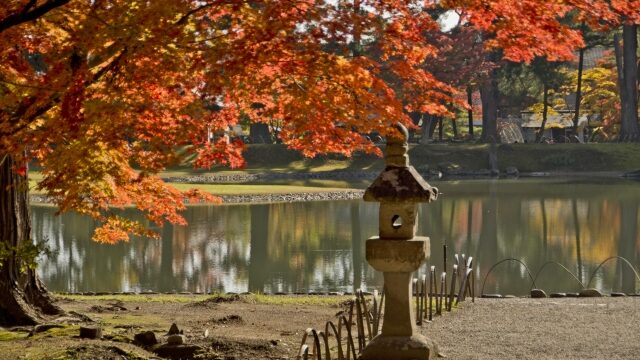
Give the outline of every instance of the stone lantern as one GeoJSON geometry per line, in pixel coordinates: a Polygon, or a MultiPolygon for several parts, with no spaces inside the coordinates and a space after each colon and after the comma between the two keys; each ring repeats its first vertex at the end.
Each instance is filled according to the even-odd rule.
{"type": "Polygon", "coordinates": [[[409,163],[408,154],[408,130],[402,125],[397,123],[396,128],[399,133],[388,137],[385,157],[386,167],[364,194],[364,201],[380,201],[379,218],[379,235],[368,239],[366,243],[366,260],[375,270],[383,272],[385,289],[385,307],[382,331],[367,345],[362,354],[362,360],[414,360],[434,359],[437,355],[436,344],[416,332],[414,315],[412,311],[411,277],[430,253],[430,241],[428,237],[415,237],[417,218],[418,204],[422,202],[431,202],[437,198],[438,191],[436,187],[431,187],[409,163]]]}

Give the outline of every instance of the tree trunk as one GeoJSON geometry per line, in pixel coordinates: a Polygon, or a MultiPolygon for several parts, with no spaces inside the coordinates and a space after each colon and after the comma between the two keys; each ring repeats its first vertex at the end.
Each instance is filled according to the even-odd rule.
{"type": "Polygon", "coordinates": [[[496,142],[500,142],[497,130],[497,112],[498,98],[499,94],[497,80],[497,71],[493,70],[491,74],[491,78],[482,85],[481,85],[480,90],[482,105],[482,132],[481,141],[487,143],[496,142]]]}
{"type": "Polygon", "coordinates": [[[619,137],[619,141],[630,142],[635,142],[640,141],[640,128],[638,124],[638,80],[637,31],[638,25],[623,25],[623,45],[621,50],[618,37],[614,36],[614,43],[618,76],[618,83],[620,92],[621,106],[621,125],[619,137]]]}
{"type": "Polygon", "coordinates": [[[442,116],[438,116],[438,125],[439,141],[442,142],[444,138],[443,135],[443,118],[442,116]]]}
{"type": "Polygon", "coordinates": [[[454,140],[458,138],[458,133],[456,120],[455,115],[452,119],[452,128],[454,140]]]}
{"type": "Polygon", "coordinates": [[[544,134],[548,113],[548,94],[549,90],[548,86],[544,83],[543,96],[543,107],[542,122],[539,130],[537,134],[536,135],[536,143],[540,142],[544,134]]]}
{"type": "Polygon", "coordinates": [[[45,314],[51,315],[62,313],[61,309],[54,305],[46,290],[33,269],[21,270],[25,267],[24,261],[20,259],[18,251],[31,242],[31,233],[28,202],[27,177],[19,175],[15,170],[16,165],[12,156],[8,155],[0,158],[0,248],[5,250],[6,254],[0,261],[0,325],[8,326],[23,325],[32,325],[38,323],[45,314]]]}
{"type": "Polygon", "coordinates": [[[467,87],[467,101],[469,108],[467,112],[468,116],[468,126],[470,139],[473,139],[474,137],[473,116],[473,112],[472,108],[473,104],[473,97],[472,99],[473,91],[471,86],[467,87]]]}
{"type": "Polygon", "coordinates": [[[257,144],[269,144],[273,143],[269,129],[268,125],[264,123],[252,123],[250,126],[250,134],[251,142],[257,144]]]}
{"type": "Polygon", "coordinates": [[[436,117],[428,114],[423,117],[422,130],[422,136],[420,142],[422,144],[428,144],[432,138],[435,131],[435,128],[438,122],[436,117]]]}
{"type": "Polygon", "coordinates": [[[584,60],[584,55],[585,49],[581,48],[579,52],[578,74],[577,83],[576,95],[574,112],[574,118],[573,123],[574,133],[582,143],[583,139],[583,134],[578,134],[578,126],[580,114],[580,109],[582,93],[582,83],[584,60]]]}

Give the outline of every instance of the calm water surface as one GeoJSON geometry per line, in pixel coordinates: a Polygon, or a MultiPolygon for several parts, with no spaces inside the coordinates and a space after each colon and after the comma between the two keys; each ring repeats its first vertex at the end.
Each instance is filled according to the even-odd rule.
{"type": "MultiPolygon", "coordinates": [[[[32,206],[34,236],[40,240],[46,239],[54,254],[41,260],[40,273],[50,290],[79,292],[92,291],[257,291],[270,292],[347,291],[381,288],[382,276],[367,265],[364,255],[365,239],[378,233],[378,204],[359,201],[322,202],[211,206],[194,206],[183,212],[190,225],[186,227],[166,226],[159,230],[160,240],[137,238],[128,243],[101,245],[90,241],[96,223],[91,219],[73,214],[54,216],[55,208],[32,206]]],[[[431,237],[431,257],[427,263],[442,269],[443,245],[447,245],[450,256],[454,251],[475,257],[479,288],[482,279],[492,265],[505,258],[515,258],[526,262],[534,273],[548,261],[558,261],[585,283],[601,261],[613,256],[625,256],[636,268],[640,267],[640,238],[639,229],[640,183],[609,179],[599,182],[554,179],[524,180],[473,180],[436,183],[442,193],[438,201],[420,208],[418,234],[431,237]]],[[[496,268],[487,279],[485,292],[526,294],[530,285],[526,271],[515,263],[505,263],[496,268]]],[[[605,291],[636,292],[640,286],[629,269],[611,261],[595,275],[592,285],[605,291]]],[[[580,287],[575,279],[555,265],[548,265],[539,276],[537,286],[549,291],[577,291],[580,287]]],[[[127,216],[137,218],[136,212],[126,211],[127,216]]]]}

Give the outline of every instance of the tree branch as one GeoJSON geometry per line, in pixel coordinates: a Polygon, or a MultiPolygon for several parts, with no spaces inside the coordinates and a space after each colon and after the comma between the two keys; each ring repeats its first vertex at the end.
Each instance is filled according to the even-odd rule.
{"type": "Polygon", "coordinates": [[[0,21],[0,33],[14,26],[27,22],[35,20],[52,10],[66,4],[71,0],[49,0],[42,5],[32,8],[35,2],[36,1],[31,1],[19,12],[8,16],[1,20],[0,21]]]}

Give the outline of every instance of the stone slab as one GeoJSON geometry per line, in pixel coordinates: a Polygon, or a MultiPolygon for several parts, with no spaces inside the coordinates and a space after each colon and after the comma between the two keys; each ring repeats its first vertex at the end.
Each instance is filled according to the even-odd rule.
{"type": "Polygon", "coordinates": [[[412,272],[418,269],[422,263],[430,254],[430,241],[428,237],[416,237],[411,240],[384,240],[377,237],[373,237],[366,241],[366,260],[375,270],[383,272],[412,272]]]}

